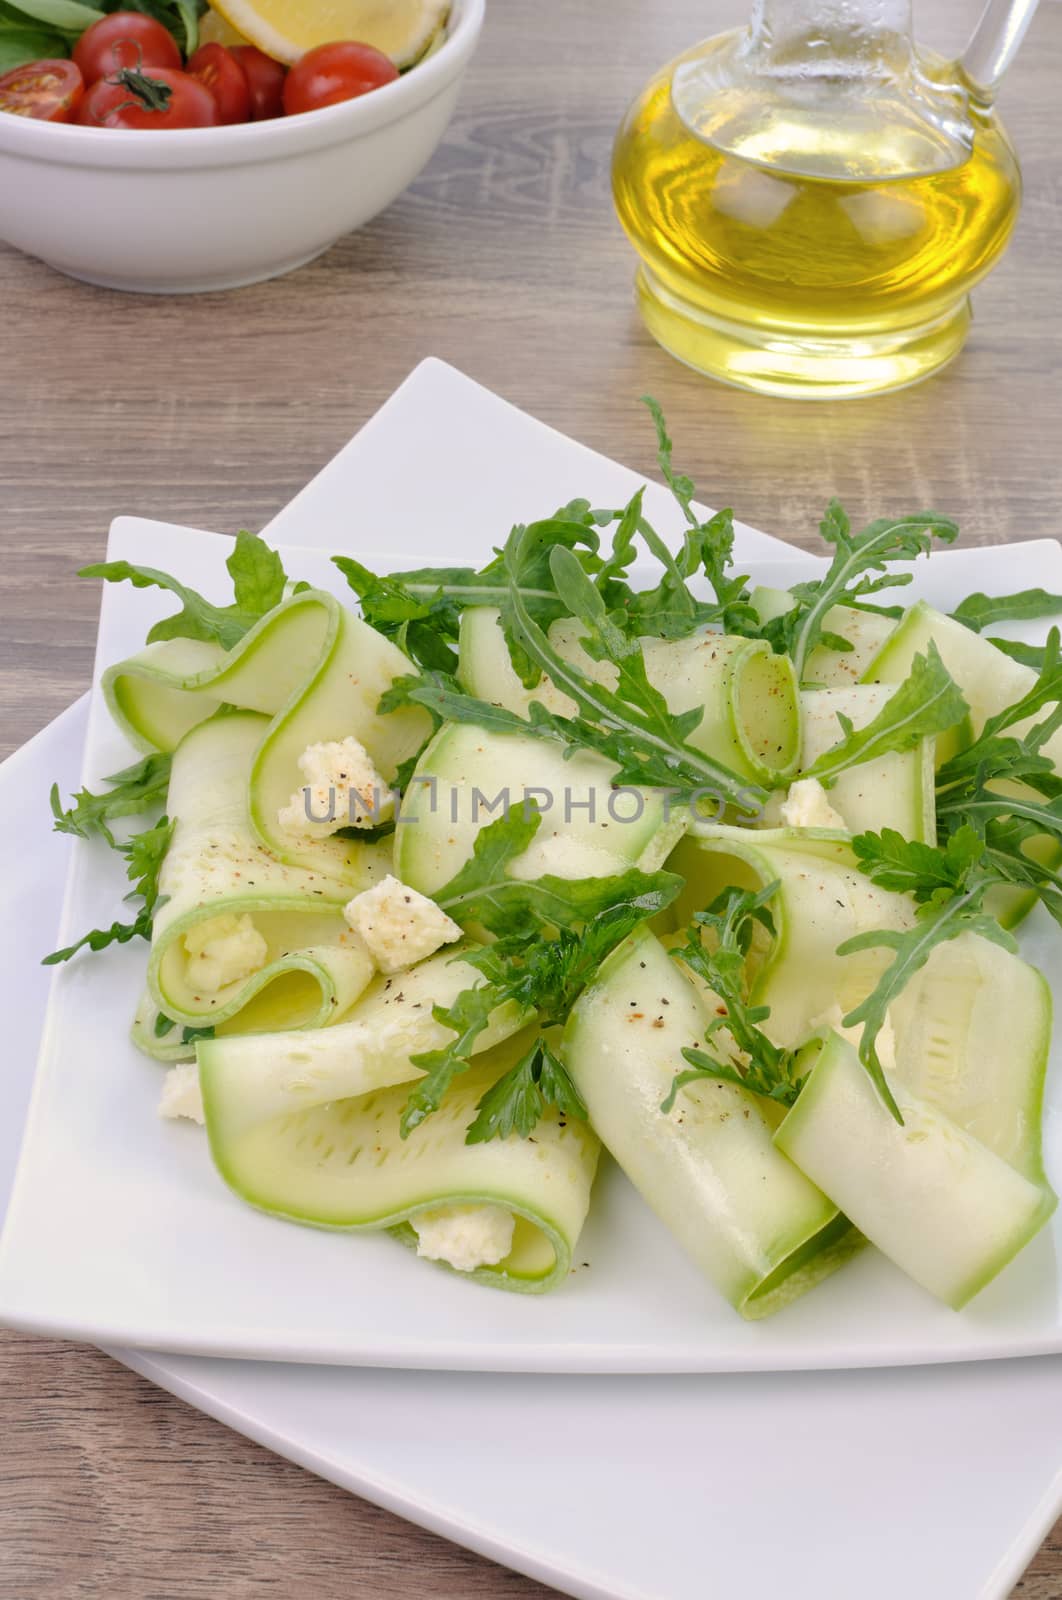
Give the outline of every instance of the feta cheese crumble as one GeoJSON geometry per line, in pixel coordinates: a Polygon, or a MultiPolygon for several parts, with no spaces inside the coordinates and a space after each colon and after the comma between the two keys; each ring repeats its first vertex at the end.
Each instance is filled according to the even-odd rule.
{"type": "Polygon", "coordinates": [[[290,802],[277,812],[280,827],[294,834],[331,834],[347,826],[372,827],[393,807],[393,800],[365,747],[352,735],[338,741],[316,743],[306,748],[298,758],[298,767],[305,780],[304,786],[293,793],[290,802]]]}
{"type": "Polygon", "coordinates": [[[787,796],[781,807],[781,818],[784,825],[796,828],[824,828],[846,830],[847,826],[845,820],[830,804],[822,784],[815,778],[797,779],[790,785],[787,796]]]}
{"type": "Polygon", "coordinates": [[[214,995],[225,986],[249,977],[266,963],[268,951],[266,940],[255,926],[250,914],[225,913],[196,924],[184,935],[184,946],[188,958],[186,978],[196,994],[214,995]]]}
{"type": "Polygon", "coordinates": [[[343,909],[349,926],[360,935],[378,968],[385,973],[394,973],[409,967],[431,955],[442,946],[461,937],[462,930],[435,902],[388,874],[372,887],[353,897],[343,909]]]}
{"type": "Polygon", "coordinates": [[[417,1254],[427,1259],[445,1262],[458,1271],[470,1272],[481,1266],[499,1264],[511,1252],[515,1221],[511,1212],[501,1207],[489,1204],[440,1206],[411,1218],[411,1224],[418,1237],[417,1254]]]}
{"type": "Polygon", "coordinates": [[[193,1062],[176,1065],[166,1072],[158,1108],[158,1116],[169,1119],[186,1118],[201,1124],[205,1124],[205,1118],[197,1064],[193,1062]]]}

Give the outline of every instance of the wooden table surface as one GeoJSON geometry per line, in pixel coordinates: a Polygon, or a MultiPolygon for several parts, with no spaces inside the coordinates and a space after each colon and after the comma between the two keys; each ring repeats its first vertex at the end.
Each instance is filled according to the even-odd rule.
{"type": "MultiPolygon", "coordinates": [[[[957,515],[971,541],[1059,536],[1062,332],[1057,295],[1062,244],[1058,106],[1062,69],[1062,4],[1042,7],[1003,100],[1028,180],[1023,218],[1005,263],[977,293],[974,335],[958,364],[921,388],[876,400],[814,406],[772,401],[708,385],[665,357],[640,329],[631,307],[631,256],[611,216],[606,173],[611,136],[623,106],[654,63],[734,18],[731,0],[714,7],[687,0],[567,0],[554,25],[540,0],[496,0],[455,124],[426,173],[389,213],[294,277],[228,294],[155,300],[88,289],[0,246],[0,754],[7,754],[88,686],[99,593],[74,570],[101,555],[110,517],[124,511],[225,531],[262,525],[344,443],[421,357],[434,353],[584,442],[649,472],[652,442],[636,397],[649,389],[661,399],[705,498],[786,539],[810,544],[824,500],[835,491],[859,517],[920,503],[957,515]]],[[[343,1600],[531,1600],[547,1591],[328,1486],[210,1421],[89,1348],[13,1335],[0,1339],[0,1595],[4,1599],[249,1600],[262,1594],[343,1600]]],[[[1062,1523],[1016,1590],[1027,1600],[1062,1597],[1062,1523]]],[[[922,32],[954,50],[969,27],[978,1],[937,0],[922,32]]]]}

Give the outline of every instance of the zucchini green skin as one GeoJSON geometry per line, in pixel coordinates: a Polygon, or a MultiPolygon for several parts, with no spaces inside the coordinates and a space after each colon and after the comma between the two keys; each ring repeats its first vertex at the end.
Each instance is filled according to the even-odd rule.
{"type": "MultiPolygon", "coordinates": [[[[795,771],[800,753],[799,707],[791,662],[763,642],[703,630],[680,640],[647,638],[642,641],[647,677],[675,715],[697,708],[703,711],[702,721],[689,736],[690,745],[756,784],[772,785],[795,771]]],[[[469,693],[525,716],[533,699],[559,714],[573,715],[575,704],[546,678],[532,690],[523,685],[512,666],[495,608],[471,608],[462,613],[458,676],[469,693]]],[[[588,676],[608,685],[615,681],[615,667],[592,659],[582,648],[580,625],[565,618],[551,626],[550,641],[563,659],[576,663],[588,676]]]]}
{"type": "MultiPolygon", "coordinates": [[[[151,1000],[160,1012],[187,1026],[219,1025],[237,1017],[245,1028],[320,1027],[347,1011],[372,977],[372,963],[343,920],[342,907],[353,891],[349,879],[278,862],[253,836],[247,820],[246,795],[247,773],[267,719],[245,711],[217,717],[190,730],[175,752],[168,803],[175,820],[174,835],[159,875],[160,894],[165,897],[155,915],[147,982],[151,1000]],[[188,980],[183,936],[196,924],[226,913],[251,914],[268,944],[267,963],[257,972],[210,995],[198,995],[188,980]]],[[[387,870],[386,855],[362,847],[358,881],[363,886],[387,870]]]]}
{"type": "Polygon", "coordinates": [[[394,870],[399,878],[423,894],[434,895],[471,858],[477,833],[502,813],[474,800],[477,790],[489,803],[505,790],[516,810],[538,789],[554,797],[528,850],[511,865],[512,875],[529,879],[549,872],[567,878],[614,875],[635,864],[650,870],[661,864],[686,826],[686,815],[680,807],[669,820],[667,802],[655,791],[621,791],[614,796],[612,785],[615,765],[594,753],[579,751],[566,761],[562,744],[520,735],[499,734],[466,724],[444,724],[417,762],[417,778],[406,791],[395,833],[394,870]],[[593,800],[593,816],[584,808],[593,800]]]}
{"type": "Polygon", "coordinates": [[[858,1229],[912,1279],[954,1309],[961,1309],[1007,1265],[1048,1220],[1058,1201],[1047,1186],[1029,1180],[934,1106],[914,1096],[897,1077],[890,1078],[890,1086],[905,1120],[898,1125],[880,1099],[852,1044],[831,1032],[797,1102],[775,1133],[775,1144],[844,1211],[858,1229]]]}
{"type": "Polygon", "coordinates": [[[226,704],[263,715],[258,747],[248,765],[249,816],[257,839],[283,862],[359,877],[359,843],[332,838],[305,844],[278,826],[277,814],[302,784],[297,759],[309,745],[354,736],[365,746],[385,781],[391,781],[399,764],[418,749],[430,732],[430,718],[417,707],[379,715],[379,699],[396,677],[410,671],[408,658],[393,644],[323,591],[309,590],[290,597],[265,616],[227,653],[214,645],[180,639],[156,643],[103,673],[103,690],[113,717],[138,749],[174,750],[189,731],[226,704]]]}
{"type": "Polygon", "coordinates": [[[703,1042],[707,1009],[693,986],[653,934],[643,930],[614,951],[574,1008],[564,1030],[561,1053],[602,1141],[646,1201],[730,1304],[748,1319],[768,1315],[836,1268],[857,1243],[835,1206],[774,1149],[771,1136],[779,1112],[733,1084],[707,1080],[684,1087],[668,1116],[660,1108],[676,1074],[686,1068],[681,1049],[703,1042]]]}
{"type": "MultiPolygon", "coordinates": [[[[323,1229],[354,1233],[390,1229],[403,1244],[417,1245],[411,1219],[441,1205],[499,1205],[516,1216],[513,1250],[502,1262],[459,1275],[490,1286],[528,1293],[544,1293],[565,1279],[588,1208],[600,1145],[588,1125],[550,1113],[537,1127],[534,1142],[517,1138],[468,1146],[464,1137],[482,1095],[521,1055],[530,1041],[511,1008],[492,1025],[491,1046],[454,1082],[443,1107],[403,1141],[398,1126],[410,1079],[421,1075],[408,1061],[435,1028],[441,1039],[449,1036],[425,1009],[423,1027],[408,1029],[381,1021],[387,999],[376,992],[363,1001],[361,1016],[326,1033],[324,1051],[300,1062],[295,1041],[282,1036],[263,1053],[247,1050],[248,1041],[208,1041],[197,1048],[211,1154],[221,1177],[241,1199],[275,1217],[323,1229]],[[344,1059],[333,1047],[345,1029],[349,1045],[344,1059]],[[251,1080],[259,1072],[257,1095],[251,1080]]],[[[455,981],[466,988],[470,971],[459,964],[455,981]]],[[[427,984],[440,985],[438,968],[427,984]]]]}
{"type": "Polygon", "coordinates": [[[799,1047],[820,1027],[822,1017],[838,1003],[845,1014],[870,993],[889,958],[888,951],[872,950],[841,957],[836,948],[852,936],[878,928],[905,929],[914,923],[914,905],[908,897],[877,888],[856,867],[848,836],[823,830],[803,829],[755,830],[704,825],[681,842],[669,864],[686,878],[686,887],[674,906],[675,926],[686,927],[696,912],[707,908],[728,885],[760,888],[777,880],[780,886],[771,905],[776,937],[758,936],[753,948],[752,1002],[771,1008],[765,1028],[774,1041],[788,1048],[799,1047]]]}

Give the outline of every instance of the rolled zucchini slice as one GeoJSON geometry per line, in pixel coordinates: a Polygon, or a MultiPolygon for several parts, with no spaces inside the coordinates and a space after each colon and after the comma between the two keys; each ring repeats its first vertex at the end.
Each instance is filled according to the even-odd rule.
{"type": "Polygon", "coordinates": [[[291,1056],[291,1040],[263,1058],[259,1040],[253,1058],[246,1041],[201,1044],[198,1051],[206,1120],[213,1158],[223,1179],[243,1200],[275,1216],[321,1228],[355,1232],[390,1229],[402,1243],[416,1247],[416,1217],[447,1206],[500,1207],[514,1218],[511,1248],[501,1261],[460,1273],[486,1285],[524,1292],[545,1292],[565,1280],[588,1209],[600,1145],[588,1125],[550,1114],[537,1126],[534,1142],[517,1138],[468,1146],[464,1138],[483,1093],[517,1060],[530,1041],[526,1032],[484,1051],[473,1067],[455,1081],[442,1108],[402,1141],[399,1121],[411,1078],[409,1010],[396,1005],[395,1021],[373,1028],[366,1018],[373,1009],[381,1015],[389,1000],[377,993],[367,998],[365,1018],[345,1025],[351,1046],[342,1066],[334,1050],[334,1029],[324,1043],[329,1069],[318,1054],[300,1062],[291,1056]],[[360,1046],[352,1033],[361,1026],[360,1046]]]}
{"type": "Polygon", "coordinates": [[[895,1035],[896,1075],[912,1095],[930,1104],[1032,1182],[1044,1185],[1041,1131],[1043,1091],[1051,1038],[1052,1004],[1050,988],[1040,972],[1015,955],[971,932],[935,948],[928,962],[893,1003],[888,1016],[895,1035]]]}
{"type": "Polygon", "coordinates": [[[935,1106],[913,1094],[897,1075],[889,1083],[905,1122],[898,1124],[884,1105],[850,1042],[831,1032],[795,1105],[775,1133],[775,1144],[848,1216],[856,1227],[911,1278],[949,1306],[959,1310],[1003,1269],[1045,1223],[1058,1202],[1047,1186],[1031,1181],[935,1106]]]}
{"type": "Polygon", "coordinates": [[[548,873],[567,878],[614,875],[635,864],[651,870],[660,865],[686,826],[685,812],[678,808],[670,818],[668,802],[657,792],[613,787],[614,764],[594,753],[577,751],[567,760],[561,743],[520,735],[498,734],[467,724],[444,724],[417,763],[417,772],[404,797],[395,833],[395,873],[420,893],[434,895],[471,858],[477,833],[508,808],[542,807],[543,819],[529,849],[510,866],[513,877],[532,878],[548,873]]]}
{"type": "MultiPolygon", "coordinates": [[[[690,745],[755,783],[770,784],[794,770],[799,756],[800,725],[795,682],[789,658],[775,654],[765,642],[702,630],[682,640],[647,638],[642,641],[647,677],[675,715],[697,708],[704,712],[701,722],[688,737],[690,745]]],[[[526,717],[531,700],[539,700],[551,710],[564,715],[574,714],[574,703],[547,679],[528,690],[514,671],[498,621],[499,613],[494,608],[472,608],[462,613],[459,653],[459,677],[469,693],[526,717]]],[[[550,639],[557,652],[596,680],[611,686],[617,677],[614,665],[593,660],[582,648],[579,624],[564,618],[551,626],[550,639]]]]}
{"type": "Polygon", "coordinates": [[[365,747],[385,782],[390,782],[400,764],[426,741],[431,721],[418,707],[381,715],[377,709],[380,698],[396,677],[410,671],[409,659],[389,641],[323,591],[307,590],[279,604],[227,652],[215,645],[180,639],[156,643],[104,672],[103,688],[113,716],[135,745],[142,749],[175,750],[186,733],[226,704],[264,715],[258,745],[246,774],[251,824],[258,840],[282,860],[294,865],[317,866],[358,879],[360,843],[332,837],[308,843],[278,825],[278,813],[302,785],[297,759],[311,745],[354,736],[365,747]]]}
{"type": "MultiPolygon", "coordinates": [[[[247,775],[267,722],[263,716],[245,712],[218,716],[190,730],[174,754],[168,805],[177,823],[159,878],[161,901],[155,916],[147,979],[150,998],[157,1010],[184,1027],[220,1026],[238,1017],[241,1030],[320,1027],[347,1011],[372,977],[373,964],[343,917],[342,907],[353,891],[350,880],[280,862],[253,836],[247,820],[247,775]],[[254,955],[245,974],[237,964],[230,980],[203,985],[203,965],[189,949],[189,939],[221,918],[253,944],[254,955]]],[[[362,887],[388,870],[387,854],[376,848],[361,853],[359,882],[362,887]]]]}
{"type": "MultiPolygon", "coordinates": [[[[892,827],[909,839],[934,844],[936,840],[935,787],[935,740],[925,739],[911,751],[892,753],[841,772],[828,790],[829,805],[839,813],[850,833],[892,827]]],[[[848,717],[858,731],[874,720],[896,688],[892,685],[852,684],[846,687],[801,690],[800,699],[802,727],[801,770],[806,770],[844,737],[838,714],[848,717]]],[[[762,819],[767,826],[779,826],[784,795],[772,795],[762,819]]]]}
{"type": "Polygon", "coordinates": [[[752,948],[752,1000],[771,1009],[763,1028],[775,1042],[789,1049],[802,1045],[837,1004],[845,1014],[871,993],[889,957],[888,951],[872,950],[841,957],[836,947],[857,934],[880,928],[906,929],[914,923],[914,904],[908,897],[880,889],[856,868],[847,837],[822,830],[752,830],[705,826],[681,842],[669,864],[686,878],[686,887],[673,907],[677,926],[686,926],[696,912],[708,907],[728,885],[758,889],[778,880],[779,887],[771,906],[777,936],[772,940],[760,929],[752,948]]]}
{"type": "MultiPolygon", "coordinates": [[[[962,691],[968,703],[973,734],[979,734],[988,718],[1007,708],[1028,693],[1037,680],[1034,670],[1000,652],[990,641],[921,601],[909,610],[890,637],[870,661],[864,671],[863,681],[898,684],[908,677],[914,654],[925,653],[930,641],[935,643],[949,673],[962,691]]],[[[1043,752],[1062,772],[1062,729],[1045,742],[1043,752]]],[[[951,753],[946,746],[938,752],[938,761],[951,753]]],[[[1017,735],[1027,728],[1028,723],[1016,725],[1017,735]]]]}
{"type": "Polygon", "coordinates": [[[771,1139],[780,1112],[734,1085],[717,1080],[691,1084],[681,1090],[669,1115],[660,1111],[676,1073],[685,1069],[682,1048],[703,1043],[706,1013],[698,993],[656,937],[643,930],[611,955],[595,983],[582,994],[567,1023],[561,1045],[564,1060],[587,1105],[599,1137],[649,1205],[728,1302],[746,1318],[761,1318],[777,1310],[835,1269],[858,1243],[838,1209],[777,1150],[771,1139]]]}
{"type": "MultiPolygon", "coordinates": [[[[848,687],[860,681],[867,666],[896,628],[896,619],[846,606],[834,606],[824,617],[824,630],[847,640],[851,648],[842,652],[821,643],[810,652],[805,665],[805,684],[828,688],[848,687]]],[[[762,621],[767,622],[790,611],[795,603],[789,591],[760,585],[751,591],[750,601],[762,621]]]]}

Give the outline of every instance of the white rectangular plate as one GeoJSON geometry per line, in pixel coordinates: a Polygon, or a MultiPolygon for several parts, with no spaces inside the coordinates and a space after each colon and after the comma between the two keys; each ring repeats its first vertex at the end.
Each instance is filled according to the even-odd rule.
{"type": "MultiPolygon", "coordinates": [[[[706,1285],[617,1171],[606,1163],[573,1277],[559,1292],[541,1299],[505,1296],[430,1269],[384,1237],[350,1237],[301,1229],[254,1213],[230,1195],[213,1172],[201,1133],[157,1120],[158,1069],[134,1053],[125,1036],[143,969],[143,948],[125,947],[59,972],[53,985],[34,1100],[0,1255],[0,1317],[16,1325],[110,1343],[279,1360],[482,1370],[625,1373],[726,1371],[901,1364],[1041,1353],[1062,1349],[1054,1234],[1045,1234],[963,1314],[942,1309],[871,1251],[771,1322],[747,1326],[706,1285]]],[[[335,463],[288,512],[313,538],[338,549],[405,551],[411,559],[475,556],[502,537],[510,520],[530,518],[579,493],[604,502],[629,492],[632,476],[489,401],[480,390],[460,382],[436,398],[452,429],[469,387],[468,451],[438,450],[438,422],[429,406],[385,449],[379,418],[367,432],[378,476],[361,507],[360,480],[340,477],[335,463]],[[401,481],[406,457],[433,474],[429,528],[410,513],[410,495],[393,505],[379,486],[401,481]]],[[[972,588],[1062,587],[1058,548],[1047,543],[965,552],[924,562],[920,591],[950,603],[972,588]]],[[[177,572],[195,586],[218,594],[226,540],[124,518],[114,526],[111,551],[177,572]]],[[[120,886],[113,855],[90,843],[75,849],[60,941],[119,913],[120,886]]],[[[166,602],[122,586],[105,593],[98,666],[134,648],[166,602]]],[[[127,757],[97,695],[91,713],[84,771],[90,786],[127,757]]],[[[331,582],[328,561],[306,549],[287,554],[292,574],[331,582]]],[[[648,506],[665,530],[676,526],[672,508],[658,489],[648,506]]],[[[1049,1118],[1049,1171],[1062,1171],[1058,1117],[1049,1118]]],[[[1033,933],[1029,952],[1054,965],[1053,945],[1033,933]]],[[[763,536],[746,534],[743,555],[771,548],[763,536]]],[[[757,572],[761,580],[795,575],[777,566],[757,572]]]]}

